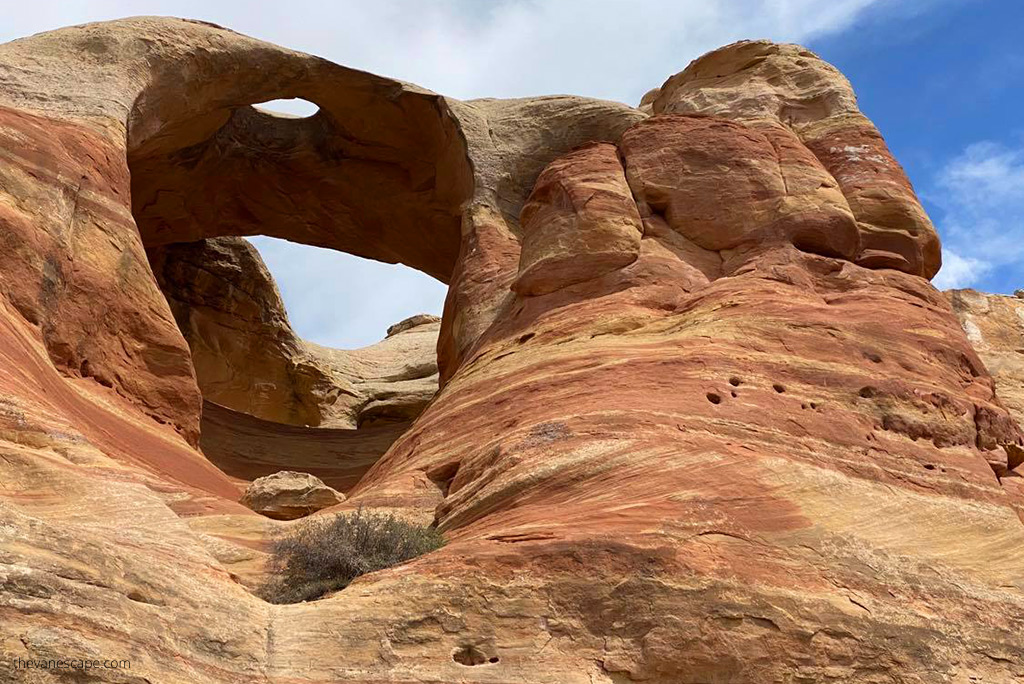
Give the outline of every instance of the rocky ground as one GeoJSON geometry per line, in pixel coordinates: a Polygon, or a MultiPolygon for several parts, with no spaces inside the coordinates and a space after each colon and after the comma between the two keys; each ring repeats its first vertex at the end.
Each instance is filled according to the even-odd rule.
{"type": "Polygon", "coordinates": [[[0,45],[0,532],[0,681],[203,682],[794,682],[1007,683],[1024,679],[1024,486],[1021,482],[1021,300],[964,291],[941,294],[928,282],[940,266],[939,240],[902,170],[839,72],[800,46],[744,41],[706,54],[633,106],[570,96],[462,102],[194,21],[139,18],[70,28],[0,45]],[[346,499],[316,515],[379,507],[443,530],[448,545],[408,564],[366,576],[321,601],[273,606],[254,596],[270,539],[301,522],[260,516],[239,503],[249,481],[284,469],[313,474],[346,499]],[[293,334],[270,276],[240,235],[267,234],[417,268],[450,284],[443,319],[402,323],[378,345],[349,352],[316,348],[293,334]],[[281,97],[308,98],[321,112],[304,120],[273,117],[249,105],[281,97]],[[24,660],[127,659],[131,669],[24,670],[24,660]]]}

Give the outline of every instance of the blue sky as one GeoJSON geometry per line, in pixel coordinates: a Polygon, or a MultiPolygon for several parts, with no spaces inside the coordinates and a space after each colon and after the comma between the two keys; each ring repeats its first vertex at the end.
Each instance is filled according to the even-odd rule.
{"type": "MultiPolygon", "coordinates": [[[[0,41],[70,24],[141,14],[175,15],[209,20],[266,40],[327,57],[339,63],[404,79],[453,97],[509,97],[569,92],[636,104],[642,94],[707,50],[745,37],[804,43],[841,69],[853,83],[864,112],[873,119],[909,175],[943,239],[946,266],[936,279],[937,287],[971,287],[1004,294],[1024,286],[1024,76],[1024,3],[1017,0],[440,0],[335,0],[38,0],[6,8],[0,41]]],[[[441,313],[445,286],[413,270],[265,238],[254,240],[277,279],[296,330],[306,338],[331,346],[354,347],[380,340],[389,324],[418,312],[441,313]]]]}
{"type": "Polygon", "coordinates": [[[1024,44],[1024,3],[1017,0],[963,0],[932,4],[926,10],[903,16],[889,13],[883,4],[869,10],[840,33],[809,42],[809,47],[842,70],[854,85],[862,110],[875,122],[898,160],[903,164],[943,240],[944,268],[934,282],[939,288],[968,287],[1007,294],[1024,287],[1024,44]]]}

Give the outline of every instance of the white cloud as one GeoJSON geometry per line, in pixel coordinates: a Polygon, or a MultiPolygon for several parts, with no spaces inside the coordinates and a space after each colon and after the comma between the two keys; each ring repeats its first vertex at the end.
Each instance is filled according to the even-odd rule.
{"type": "MultiPolygon", "coordinates": [[[[319,55],[345,65],[410,81],[444,94],[462,98],[572,93],[636,103],[644,93],[705,51],[739,39],[764,37],[782,41],[804,42],[846,29],[870,7],[882,7],[882,0],[576,0],[440,0],[432,3],[419,0],[271,0],[35,0],[5,7],[0,42],[70,24],[144,14],[183,16],[211,21],[271,42],[319,55]]],[[[427,276],[345,257],[315,255],[313,249],[256,241],[281,287],[294,327],[303,336],[328,345],[349,346],[379,339],[386,325],[419,310],[439,312],[445,289],[427,276]]],[[[914,0],[908,3],[885,3],[886,12],[899,11],[901,17],[938,0],[914,0]]]]}
{"type": "Polygon", "coordinates": [[[970,257],[964,257],[951,250],[944,248],[942,252],[943,264],[938,274],[933,278],[932,282],[935,287],[942,290],[951,289],[965,288],[975,284],[991,270],[991,263],[970,257]]]}
{"type": "Polygon", "coordinates": [[[446,290],[445,285],[422,273],[402,265],[384,264],[328,249],[313,247],[258,235],[248,239],[255,245],[274,276],[286,305],[290,321],[298,334],[309,340],[337,348],[355,348],[371,344],[384,338],[387,328],[402,319],[420,313],[441,314],[446,290]]]}
{"type": "MultiPolygon", "coordinates": [[[[865,8],[882,4],[882,0],[746,0],[564,0],[442,0],[430,3],[419,0],[262,1],[240,0],[40,0],[6,7],[0,41],[70,24],[141,14],[172,15],[203,19],[292,48],[318,54],[339,63],[414,82],[444,94],[462,98],[522,96],[551,93],[583,94],[635,103],[646,90],[659,84],[701,53],[737,39],[762,37],[801,42],[846,28],[865,8]]],[[[915,0],[914,6],[934,0],[915,0]]]]}
{"type": "Polygon", "coordinates": [[[937,222],[944,242],[944,267],[935,280],[936,287],[963,287],[976,284],[993,269],[1010,265],[1024,266],[1024,146],[1012,147],[988,141],[971,144],[959,155],[949,161],[935,177],[935,190],[925,195],[941,208],[941,216],[937,222]]]}
{"type": "Polygon", "coordinates": [[[974,210],[980,209],[987,210],[994,204],[1002,204],[1013,201],[1024,202],[1024,147],[1013,149],[988,140],[969,145],[962,154],[950,161],[939,175],[939,185],[952,194],[955,200],[964,207],[974,210]]]}

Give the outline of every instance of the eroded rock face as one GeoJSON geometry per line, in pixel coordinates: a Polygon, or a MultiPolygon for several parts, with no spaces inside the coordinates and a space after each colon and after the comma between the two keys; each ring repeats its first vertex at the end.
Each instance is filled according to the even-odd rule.
{"type": "Polygon", "coordinates": [[[664,224],[701,249],[719,252],[735,250],[747,251],[782,242],[794,244],[807,251],[848,258],[856,256],[859,244],[857,225],[845,199],[825,169],[791,133],[779,128],[754,129],[724,119],[659,114],[629,129],[623,137],[621,151],[630,185],[645,217],[664,224]]]}
{"type": "MultiPolygon", "coordinates": [[[[945,293],[968,339],[995,380],[1000,398],[1019,425],[1024,423],[1024,291],[1016,291],[1014,297],[982,293],[969,289],[949,290],[945,293]]],[[[1012,504],[1024,521],[1024,449],[1008,448],[1005,463],[1001,459],[994,464],[994,469],[1012,504]]]]}
{"type": "Polygon", "coordinates": [[[248,486],[239,502],[259,514],[278,520],[292,520],[307,516],[317,511],[342,503],[345,499],[344,495],[329,487],[318,478],[308,473],[288,471],[279,472],[255,479],[248,486]]]}
{"type": "Polygon", "coordinates": [[[585,146],[551,163],[540,175],[521,216],[523,247],[520,257],[518,277],[511,287],[515,292],[525,295],[546,294],[627,266],[637,258],[643,228],[614,145],[602,143],[585,146]]]}
{"type": "Polygon", "coordinates": [[[388,421],[355,429],[295,426],[265,420],[206,401],[204,405],[200,446],[205,457],[228,476],[246,481],[272,474],[283,469],[294,469],[313,474],[335,489],[347,493],[370,468],[410,426],[411,422],[388,421]]]}
{"type": "Polygon", "coordinates": [[[983,361],[996,382],[1000,398],[1018,422],[1024,421],[1024,297],[987,294],[968,289],[946,291],[955,313],[968,339],[983,361]]]}
{"type": "Polygon", "coordinates": [[[651,101],[651,113],[702,114],[739,121],[754,129],[792,131],[826,169],[844,195],[860,227],[861,239],[856,262],[870,268],[891,268],[932,278],[942,265],[938,237],[900,165],[895,161],[875,126],[859,111],[851,85],[837,69],[801,46],[776,44],[766,41],[744,41],[710,53],[692,62],[685,70],[668,79],[651,101]]]}
{"type": "MultiPolygon", "coordinates": [[[[760,42],[731,45],[703,57],[647,97],[642,108],[571,97],[459,102],[204,25],[168,19],[136,19],[64,30],[0,46],[0,134],[11,163],[0,166],[3,305],[0,309],[0,659],[41,658],[90,653],[132,658],[132,676],[160,682],[624,682],[792,681],[1009,682],[1024,677],[1024,537],[1015,454],[1022,436],[948,302],[926,279],[938,268],[938,241],[905,178],[837,71],[802,48],[760,42]],[[368,472],[365,453],[344,460],[347,431],[325,431],[323,472],[349,495],[338,508],[385,508],[444,530],[448,545],[411,563],[365,576],[331,599],[272,607],[253,596],[267,542],[288,524],[257,515],[236,503],[258,468],[288,469],[245,446],[289,438],[304,440],[303,464],[317,465],[315,431],[214,410],[226,475],[197,451],[201,398],[187,345],[147,263],[144,247],[248,233],[268,233],[418,267],[451,283],[437,346],[442,389],[368,472]],[[320,103],[321,113],[291,129],[248,110],[252,103],[292,95],[320,103]],[[217,168],[229,170],[226,204],[212,189],[217,168]]],[[[121,681],[120,672],[92,671],[98,681],[121,681]]]]}

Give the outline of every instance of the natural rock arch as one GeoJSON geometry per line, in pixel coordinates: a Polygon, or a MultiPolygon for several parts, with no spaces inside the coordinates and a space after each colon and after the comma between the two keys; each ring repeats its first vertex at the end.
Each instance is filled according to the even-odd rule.
{"type": "Polygon", "coordinates": [[[11,300],[28,320],[47,323],[43,340],[54,363],[66,372],[94,378],[195,441],[201,401],[186,349],[149,270],[144,248],[220,235],[268,234],[414,267],[451,284],[438,350],[442,381],[450,377],[497,313],[518,258],[517,213],[543,166],[556,156],[587,140],[613,140],[643,115],[628,106],[577,97],[551,97],[528,100],[459,102],[402,82],[357,71],[247,37],[204,22],[142,17],[42,34],[1,46],[0,57],[10,66],[0,101],[20,140],[32,140],[31,164],[60,170],[52,181],[27,190],[36,205],[55,207],[42,234],[27,215],[12,219],[12,244],[46,243],[12,263],[11,300]],[[278,118],[248,105],[283,97],[300,97],[320,105],[319,113],[303,119],[278,118]],[[51,119],[63,123],[41,137],[38,132],[51,119]],[[282,189],[290,189],[303,199],[295,204],[282,189]]]}
{"type": "MultiPolygon", "coordinates": [[[[926,280],[938,265],[934,233],[874,128],[853,109],[850,86],[805,49],[762,42],[731,45],[709,54],[645,99],[644,109],[574,97],[458,102],[189,21],[136,19],[68,29],[1,46],[0,131],[0,232],[4,306],[0,308],[0,482],[0,648],[4,658],[52,657],[57,647],[132,657],[132,675],[162,682],[313,681],[751,681],[845,679],[1010,681],[1024,672],[1020,627],[1024,533],[1020,479],[1021,434],[944,298],[926,280]],[[271,608],[246,590],[260,574],[261,548],[282,527],[239,507],[240,486],[194,450],[200,399],[184,342],[150,271],[142,241],[208,235],[206,209],[173,198],[194,186],[184,172],[192,162],[209,178],[212,151],[223,145],[240,175],[259,163],[237,144],[255,140],[287,169],[282,144],[297,145],[314,170],[331,161],[316,130],[329,115],[289,128],[237,105],[291,93],[332,107],[307,79],[339,73],[411,111],[432,102],[462,136],[473,179],[459,205],[459,241],[439,344],[443,388],[413,425],[353,487],[344,506],[388,508],[446,531],[448,546],[410,564],[368,576],[338,595],[310,604],[271,608]],[[692,200],[685,174],[708,160],[701,182],[722,185],[745,210],[692,200]],[[266,88],[243,66],[266,59],[281,69],[266,88]],[[183,171],[161,201],[156,170],[162,163],[183,171]],[[160,94],[180,83],[199,84],[189,102],[160,94]],[[130,211],[129,163],[145,203],[130,211]],[[704,67],[726,87],[703,85],[704,67]]],[[[398,247],[388,238],[364,249],[439,268],[451,245],[398,247]]],[[[399,164],[398,193],[427,193],[427,166],[399,164]]],[[[358,135],[332,128],[346,146],[365,137],[356,108],[342,116],[358,135]]]]}
{"type": "MultiPolygon", "coordinates": [[[[193,47],[158,64],[149,83],[137,97],[128,120],[127,158],[132,177],[132,208],[146,247],[222,236],[264,234],[417,268],[447,283],[459,252],[461,215],[472,193],[472,173],[462,133],[441,96],[255,41],[242,59],[237,48],[208,52],[193,47]],[[317,103],[319,112],[304,118],[280,116],[254,108],[251,103],[296,96],[317,103]]],[[[198,30],[194,42],[213,42],[212,30],[198,30]]]]}
{"type": "MultiPolygon", "coordinates": [[[[189,346],[204,399],[256,417],[298,426],[375,427],[344,438],[349,456],[336,466],[350,477],[382,454],[403,426],[416,416],[436,388],[436,361],[423,357],[422,341],[438,335],[409,334],[383,342],[379,353],[316,349],[293,334],[271,279],[254,250],[241,243],[217,238],[261,234],[413,267],[446,283],[451,277],[461,244],[461,219],[474,185],[466,142],[444,99],[433,93],[238,36],[224,47],[222,28],[188,23],[173,50],[148,55],[149,75],[127,118],[127,163],[131,178],[132,214],[154,271],[189,346]],[[253,103],[296,97],[315,103],[319,110],[307,117],[282,116],[254,107],[253,103]],[[373,358],[393,359],[374,370],[373,358]]],[[[206,456],[230,473],[264,474],[273,465],[322,469],[326,459],[305,443],[318,437],[239,417],[207,403],[201,428],[206,456]],[[237,444],[275,444],[263,468],[237,463],[237,444]],[[263,440],[246,441],[257,429],[263,440]]]]}

